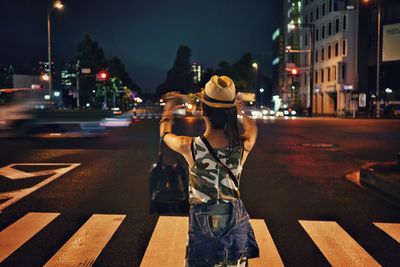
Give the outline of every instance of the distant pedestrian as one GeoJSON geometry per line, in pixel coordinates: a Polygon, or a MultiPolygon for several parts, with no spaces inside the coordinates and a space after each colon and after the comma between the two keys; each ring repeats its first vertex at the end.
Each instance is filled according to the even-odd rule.
{"type": "Polygon", "coordinates": [[[202,102],[202,114],[206,128],[204,134],[198,137],[178,136],[172,133],[172,114],[175,107],[173,99],[176,95],[172,93],[166,95],[166,103],[160,123],[160,136],[164,137],[164,141],[170,148],[183,155],[189,166],[189,200],[190,204],[188,241],[186,257],[186,266],[248,266],[247,259],[259,257],[259,249],[249,220],[249,216],[240,198],[239,185],[242,167],[255,143],[257,134],[257,128],[255,122],[244,113],[240,101],[235,99],[236,94],[234,82],[227,76],[213,76],[206,85],[202,93],[197,94],[198,99],[202,102]],[[238,112],[243,118],[243,135],[239,132],[238,112]]]}

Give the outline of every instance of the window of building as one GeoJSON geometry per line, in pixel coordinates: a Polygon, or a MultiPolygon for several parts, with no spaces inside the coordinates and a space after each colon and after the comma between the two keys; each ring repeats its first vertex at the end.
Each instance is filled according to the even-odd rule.
{"type": "Polygon", "coordinates": [[[310,16],[310,23],[313,23],[314,18],[313,17],[313,12],[311,9],[310,16]]]}
{"type": "Polygon", "coordinates": [[[342,41],[342,55],[345,56],[347,55],[347,41],[348,40],[344,39],[342,41]]]}
{"type": "Polygon", "coordinates": [[[346,31],[347,29],[347,15],[343,15],[342,26],[343,31],[346,31]]]}
{"type": "Polygon", "coordinates": [[[346,80],[346,64],[342,63],[344,64],[341,64],[341,77],[340,77],[343,82],[347,81],[346,80]]]}
{"type": "Polygon", "coordinates": [[[325,27],[326,29],[325,25],[322,26],[321,35],[321,39],[324,39],[325,37],[325,29],[326,31],[325,27]]]}
{"type": "Polygon", "coordinates": [[[325,16],[326,10],[326,5],[327,4],[323,3],[322,8],[322,16],[325,16]]]}
{"type": "Polygon", "coordinates": [[[319,7],[317,7],[316,10],[316,20],[320,19],[319,18],[319,7]]]}
{"type": "Polygon", "coordinates": [[[332,0],[329,0],[328,8],[329,12],[332,12],[332,0]]]}
{"type": "Polygon", "coordinates": [[[327,51],[328,55],[327,56],[329,60],[331,57],[331,52],[332,48],[331,50],[331,45],[328,45],[328,50],[327,51]]]}
{"type": "Polygon", "coordinates": [[[337,80],[337,70],[336,66],[333,66],[332,69],[332,80],[335,81],[337,80]]]}
{"type": "Polygon", "coordinates": [[[304,74],[304,86],[307,86],[308,75],[305,73],[304,74]]]}
{"type": "Polygon", "coordinates": [[[319,41],[319,30],[317,27],[315,34],[315,40],[318,41],[319,41]]]}
{"type": "Polygon", "coordinates": [[[324,83],[324,69],[321,69],[321,78],[320,76],[321,83],[324,83]]]}
{"type": "Polygon", "coordinates": [[[305,24],[308,24],[308,14],[306,12],[305,17],[305,24]]]}
{"type": "Polygon", "coordinates": [[[315,73],[315,83],[318,83],[318,70],[316,70],[315,73]]]}
{"type": "Polygon", "coordinates": [[[339,44],[337,41],[335,44],[335,48],[334,53],[335,57],[339,56],[339,44]]]}
{"type": "Polygon", "coordinates": [[[331,36],[332,34],[332,22],[329,22],[328,27],[328,36],[331,36]]]}
{"type": "Polygon", "coordinates": [[[318,51],[316,48],[315,53],[315,62],[318,62],[318,54],[319,56],[318,51]]]}
{"type": "Polygon", "coordinates": [[[335,33],[338,33],[340,28],[340,22],[339,18],[336,18],[335,21],[335,33]]]}
{"type": "Polygon", "coordinates": [[[321,49],[321,61],[324,61],[325,54],[325,50],[323,46],[321,49]]]}
{"type": "Polygon", "coordinates": [[[307,46],[308,46],[308,40],[309,36],[308,38],[308,33],[305,33],[304,36],[304,45],[307,46]]]}
{"type": "Polygon", "coordinates": [[[327,82],[330,82],[331,80],[331,69],[329,66],[326,70],[327,78],[327,82]]]}

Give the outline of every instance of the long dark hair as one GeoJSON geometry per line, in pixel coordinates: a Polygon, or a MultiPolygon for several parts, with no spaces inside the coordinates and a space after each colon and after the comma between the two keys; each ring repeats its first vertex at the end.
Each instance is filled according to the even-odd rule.
{"type": "Polygon", "coordinates": [[[239,123],[238,123],[236,107],[230,108],[214,108],[202,103],[203,114],[210,119],[211,126],[215,129],[223,129],[225,134],[229,141],[229,149],[232,150],[233,148],[238,146],[243,147],[243,141],[240,132],[239,123]]]}

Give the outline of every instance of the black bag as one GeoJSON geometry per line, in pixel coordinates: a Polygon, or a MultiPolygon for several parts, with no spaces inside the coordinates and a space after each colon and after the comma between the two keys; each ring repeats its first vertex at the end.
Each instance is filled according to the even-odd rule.
{"type": "Polygon", "coordinates": [[[179,159],[175,164],[169,165],[164,165],[163,158],[162,147],[164,135],[160,140],[160,144],[158,158],[157,162],[153,164],[152,168],[149,170],[150,206],[150,213],[169,214],[188,214],[189,209],[188,196],[188,175],[186,166],[179,159]]]}

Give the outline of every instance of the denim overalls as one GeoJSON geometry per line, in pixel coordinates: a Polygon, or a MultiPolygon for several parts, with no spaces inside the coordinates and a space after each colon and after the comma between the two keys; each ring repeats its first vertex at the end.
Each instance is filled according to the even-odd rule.
{"type": "MultiPolygon", "coordinates": [[[[249,216],[240,197],[239,189],[229,177],[222,167],[221,169],[211,155],[201,138],[195,137],[192,143],[192,151],[195,164],[190,170],[189,185],[189,199],[190,203],[188,243],[186,254],[186,265],[190,267],[199,266],[208,266],[213,267],[221,263],[225,265],[237,265],[238,260],[259,257],[259,249],[249,220],[249,216]]],[[[240,147],[230,151],[221,148],[215,150],[221,162],[230,168],[232,172],[239,180],[241,171],[241,149],[240,147]]]]}

